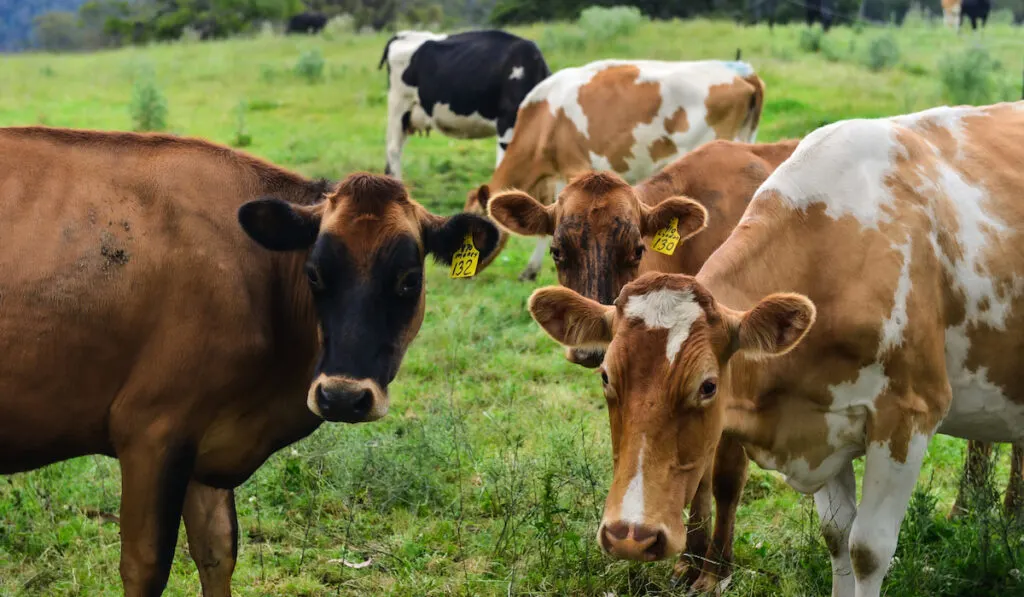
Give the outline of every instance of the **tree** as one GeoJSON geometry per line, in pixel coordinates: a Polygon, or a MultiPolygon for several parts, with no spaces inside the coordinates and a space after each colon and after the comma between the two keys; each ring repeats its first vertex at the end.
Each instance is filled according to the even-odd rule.
{"type": "Polygon", "coordinates": [[[83,41],[76,14],[68,11],[52,11],[36,16],[33,20],[33,32],[36,45],[44,50],[57,52],[81,49],[83,41]]]}

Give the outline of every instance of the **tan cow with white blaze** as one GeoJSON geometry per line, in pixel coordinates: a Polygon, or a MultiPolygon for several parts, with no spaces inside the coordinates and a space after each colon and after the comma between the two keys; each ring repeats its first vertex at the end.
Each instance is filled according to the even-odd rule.
{"type": "Polygon", "coordinates": [[[1024,241],[1024,102],[986,107],[940,108],[890,119],[845,121],[819,129],[763,184],[729,239],[712,255],[697,276],[646,274],[625,287],[613,307],[601,305],[564,288],[542,288],[530,300],[531,314],[557,340],[573,346],[608,345],[604,365],[616,464],[598,540],[615,556],[656,560],[684,548],[685,536],[679,513],[692,496],[723,432],[741,441],[748,455],[765,468],[782,471],[793,488],[814,495],[833,562],[833,596],[878,597],[931,436],[936,432],[986,442],[1024,442],[1024,254],[1018,249],[1024,241]],[[853,458],[865,456],[862,500],[857,506],[853,458]]]}
{"type": "MultiPolygon", "coordinates": [[[[764,98],[764,84],[748,63],[717,61],[679,62],[606,60],[558,71],[536,86],[520,105],[510,145],[488,184],[470,192],[466,202],[466,211],[485,209],[492,190],[516,188],[538,198],[543,204],[550,204],[569,180],[589,170],[611,170],[633,184],[657,172],[682,155],[715,138],[751,142],[755,140],[764,98]]],[[[542,237],[520,279],[535,279],[551,238],[542,237]]]]}

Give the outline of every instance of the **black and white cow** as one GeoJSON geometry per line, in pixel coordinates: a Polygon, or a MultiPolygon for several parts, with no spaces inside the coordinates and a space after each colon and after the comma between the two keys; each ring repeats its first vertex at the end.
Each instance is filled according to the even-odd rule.
{"type": "Polygon", "coordinates": [[[303,12],[290,18],[285,33],[315,34],[320,32],[326,25],[328,21],[327,16],[321,13],[313,12],[303,12]]]}
{"type": "Polygon", "coordinates": [[[387,42],[379,67],[388,66],[389,77],[386,173],[401,179],[401,152],[408,135],[416,131],[425,132],[435,128],[446,135],[459,138],[480,138],[498,135],[497,163],[511,139],[519,104],[536,85],[550,75],[550,71],[538,47],[532,42],[502,31],[482,30],[449,35],[418,31],[400,31],[387,42]]]}
{"type": "Polygon", "coordinates": [[[963,0],[961,3],[960,22],[962,23],[965,17],[969,19],[971,23],[972,30],[978,30],[978,21],[980,21],[983,29],[987,23],[987,21],[991,8],[991,0],[963,0]]]}

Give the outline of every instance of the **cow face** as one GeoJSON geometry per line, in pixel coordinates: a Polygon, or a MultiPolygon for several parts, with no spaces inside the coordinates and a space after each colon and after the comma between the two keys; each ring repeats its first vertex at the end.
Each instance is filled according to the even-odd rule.
{"type": "Polygon", "coordinates": [[[469,233],[483,258],[494,252],[499,234],[495,226],[482,217],[463,213],[449,218],[435,216],[409,198],[403,185],[395,179],[356,173],[345,180],[323,202],[309,206],[299,206],[268,197],[247,203],[239,209],[239,220],[246,233],[263,247],[275,251],[298,251],[304,256],[299,292],[311,298],[319,324],[321,351],[306,402],[312,412],[330,421],[361,422],[381,418],[388,410],[387,386],[397,374],[403,355],[422,324],[425,303],[424,262],[428,253],[441,263],[449,263],[469,233]]]}
{"type": "MultiPolygon", "coordinates": [[[[648,248],[645,241],[676,217],[681,242],[705,228],[708,213],[699,203],[683,197],[669,198],[652,208],[641,203],[632,187],[617,175],[610,173],[588,173],[574,179],[562,192],[554,205],[546,207],[525,193],[514,191],[498,194],[488,202],[489,214],[499,224],[517,235],[552,236],[550,251],[556,267],[560,284],[604,305],[610,305],[623,287],[637,276],[641,259],[648,248]]],[[[571,349],[567,353],[570,361],[589,367],[597,367],[603,358],[603,350],[595,348],[587,350],[571,349]]]]}
{"type": "Polygon", "coordinates": [[[570,347],[607,347],[601,371],[610,419],[613,454],[613,477],[597,539],[603,549],[615,557],[649,561],[671,556],[685,548],[685,528],[680,514],[693,497],[699,482],[712,463],[723,425],[724,401],[729,391],[728,364],[731,358],[761,358],[785,353],[801,340],[814,320],[814,306],[800,295],[770,295],[745,314],[719,306],[709,292],[690,276],[649,273],[626,285],[612,307],[602,305],[565,288],[551,287],[535,291],[528,304],[533,317],[553,338],[570,347]]]}

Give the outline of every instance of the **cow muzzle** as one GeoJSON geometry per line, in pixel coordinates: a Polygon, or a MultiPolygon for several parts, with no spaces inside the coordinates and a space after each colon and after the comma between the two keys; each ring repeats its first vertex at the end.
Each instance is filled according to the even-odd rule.
{"type": "Polygon", "coordinates": [[[573,363],[588,368],[595,368],[600,366],[604,359],[605,353],[605,349],[595,349],[569,348],[566,352],[566,359],[573,363]]]}
{"type": "Polygon", "coordinates": [[[344,377],[320,375],[311,386],[307,398],[307,406],[313,413],[327,421],[334,422],[356,423],[373,421],[381,418],[387,414],[389,405],[389,397],[376,381],[369,379],[356,379],[344,377]]]}
{"type": "Polygon", "coordinates": [[[598,533],[598,542],[604,551],[615,558],[642,561],[657,561],[682,550],[682,546],[676,545],[670,545],[669,536],[664,529],[648,526],[644,524],[634,524],[620,521],[601,524],[598,533]]]}

